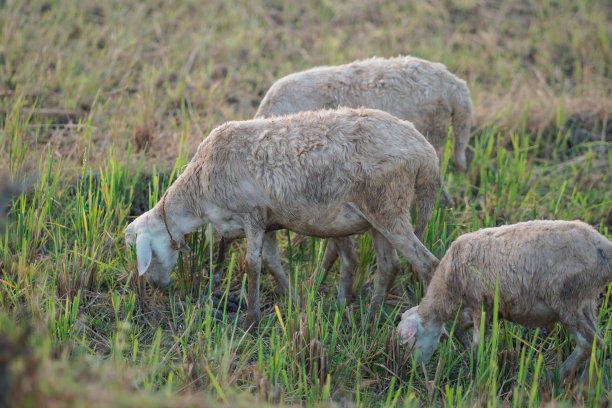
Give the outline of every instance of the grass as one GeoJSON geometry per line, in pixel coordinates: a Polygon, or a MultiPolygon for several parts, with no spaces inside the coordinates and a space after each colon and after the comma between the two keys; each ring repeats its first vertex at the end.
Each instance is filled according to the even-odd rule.
{"type": "Polygon", "coordinates": [[[445,152],[445,180],[455,200],[454,209],[435,209],[423,243],[440,258],[458,235],[486,227],[532,219],[582,219],[610,238],[612,226],[612,95],[611,8],[605,1],[518,1],[356,2],[223,1],[183,2],[11,1],[0,1],[0,162],[13,181],[35,174],[37,180],[27,191],[12,200],[0,241],[0,406],[248,406],[285,405],[356,406],[595,405],[611,400],[610,287],[597,316],[605,343],[591,355],[583,382],[565,387],[559,381],[559,366],[573,349],[573,340],[560,325],[544,334],[503,321],[492,324],[490,337],[481,339],[477,361],[471,361],[455,342],[443,342],[428,365],[418,366],[392,335],[397,314],[421,299],[420,287],[413,289],[408,266],[385,304],[391,319],[379,327],[364,325],[376,262],[368,235],[361,236],[357,298],[348,308],[335,307],[337,268],[324,280],[320,265],[326,242],[279,233],[282,257],[300,302],[296,306],[276,293],[266,277],[262,281],[263,320],[255,334],[240,330],[245,288],[243,246],[233,249],[221,289],[210,296],[209,274],[214,245],[202,231],[190,237],[192,252],[179,259],[170,290],[158,291],[136,276],[134,254],[124,248],[122,232],[134,213],[148,209],[158,200],[212,128],[226,121],[251,117],[267,88],[280,76],[315,65],[344,63],[361,57],[411,54],[441,62],[468,81],[475,106],[468,172],[459,174],[449,164],[452,134],[445,152]]]}

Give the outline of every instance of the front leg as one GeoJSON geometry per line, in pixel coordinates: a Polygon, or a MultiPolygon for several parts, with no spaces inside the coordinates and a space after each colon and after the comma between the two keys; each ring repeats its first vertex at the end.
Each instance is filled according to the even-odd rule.
{"type": "Polygon", "coordinates": [[[221,237],[218,244],[218,249],[215,257],[213,275],[213,279],[212,288],[214,289],[221,283],[223,275],[224,267],[224,263],[228,252],[230,247],[234,240],[222,237],[221,237]]]}
{"type": "Polygon", "coordinates": [[[326,272],[323,279],[324,281],[328,272],[336,261],[338,257],[338,252],[336,248],[336,245],[333,239],[329,239],[327,245],[323,258],[322,263],[322,269],[326,272]]]}
{"type": "Polygon", "coordinates": [[[456,328],[455,331],[454,336],[467,352],[468,356],[471,351],[471,343],[469,334],[466,329],[458,328],[456,328]]]}
{"type": "Polygon", "coordinates": [[[370,316],[372,321],[376,321],[380,310],[388,291],[392,286],[395,279],[400,269],[399,259],[395,250],[391,244],[382,233],[373,228],[370,232],[374,243],[374,247],[376,255],[377,269],[375,287],[370,309],[370,316]]]}
{"type": "Polygon", "coordinates": [[[457,318],[455,325],[455,332],[454,336],[464,348],[468,355],[471,353],[471,340],[468,331],[473,324],[472,318],[467,310],[462,308],[459,312],[457,318]]]}
{"type": "Polygon", "coordinates": [[[337,302],[339,306],[346,302],[347,306],[351,301],[355,276],[357,272],[359,264],[359,259],[353,247],[353,241],[352,237],[343,237],[330,240],[337,249],[337,253],[340,253],[341,266],[340,270],[341,280],[339,288],[337,302]]]}
{"type": "Polygon", "coordinates": [[[275,230],[270,232],[266,233],[263,242],[263,258],[264,266],[271,274],[275,279],[282,294],[287,296],[291,293],[293,302],[296,301],[295,291],[290,286],[289,280],[282,266],[278,247],[278,243],[275,230]]]}
{"type": "Polygon", "coordinates": [[[258,323],[261,318],[259,295],[262,248],[265,232],[263,225],[259,218],[253,215],[247,215],[245,218],[245,232],[247,243],[246,264],[247,282],[247,316],[245,321],[245,325],[247,329],[258,323]]]}

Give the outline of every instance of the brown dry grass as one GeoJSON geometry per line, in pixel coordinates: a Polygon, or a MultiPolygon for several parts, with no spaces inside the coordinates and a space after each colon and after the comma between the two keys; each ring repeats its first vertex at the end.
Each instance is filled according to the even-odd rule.
{"type": "Polygon", "coordinates": [[[9,111],[14,99],[21,95],[29,106],[35,106],[33,125],[44,125],[41,129],[31,128],[32,140],[48,141],[64,160],[80,163],[88,143],[78,123],[91,123],[91,141],[98,154],[90,157],[94,165],[112,145],[121,153],[131,141],[139,151],[147,144],[145,167],[176,158],[181,138],[189,156],[209,129],[225,121],[251,117],[268,86],[284,74],[317,65],[344,63],[361,58],[410,54],[446,63],[450,70],[467,79],[474,101],[474,129],[493,126],[515,131],[525,125],[533,133],[565,124],[557,121],[576,116],[585,129],[610,139],[611,83],[610,23],[612,8],[604,2],[581,3],[544,1],[509,2],[486,0],[473,0],[396,3],[378,0],[373,2],[347,1],[307,5],[272,0],[228,3],[218,0],[201,3],[193,0],[185,2],[70,2],[60,7],[50,2],[8,1],[0,14],[3,31],[1,54],[0,108],[9,111]]]}

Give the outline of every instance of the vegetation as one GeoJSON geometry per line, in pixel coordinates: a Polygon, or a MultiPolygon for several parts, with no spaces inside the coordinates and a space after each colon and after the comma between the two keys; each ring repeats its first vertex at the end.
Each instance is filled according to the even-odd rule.
{"type": "Polygon", "coordinates": [[[480,228],[538,218],[584,220],[610,238],[612,231],[612,8],[607,1],[531,0],[514,1],[438,0],[432,2],[239,0],[181,1],[0,0],[0,164],[14,182],[36,175],[27,191],[13,199],[0,238],[0,406],[190,406],[296,404],[329,406],[513,405],[596,405],[611,400],[612,348],[609,287],[598,316],[605,343],[595,350],[582,378],[568,385],[559,384],[559,363],[571,352],[573,340],[561,326],[533,331],[507,322],[495,322],[476,362],[455,342],[445,341],[427,366],[417,366],[393,335],[399,312],[419,301],[422,288],[413,286],[408,264],[386,303],[387,320],[377,327],[365,323],[376,262],[368,235],[361,236],[357,299],[344,309],[334,306],[338,269],[324,280],[320,265],[326,241],[279,233],[282,255],[301,303],[297,307],[274,292],[274,284],[263,278],[263,319],[257,331],[244,334],[239,325],[244,298],[244,247],[234,248],[224,281],[212,296],[209,281],[214,246],[201,231],[190,238],[193,251],[178,262],[170,289],[158,291],[136,276],[134,254],[125,249],[122,232],[131,217],[154,205],[212,128],[226,121],[251,118],[267,88],[282,75],[317,65],[345,63],[360,58],[409,54],[444,63],[469,83],[474,104],[473,133],[467,174],[454,172],[449,162],[452,134],[445,153],[445,180],[455,200],[454,209],[436,209],[423,243],[440,258],[457,235],[480,228]]]}

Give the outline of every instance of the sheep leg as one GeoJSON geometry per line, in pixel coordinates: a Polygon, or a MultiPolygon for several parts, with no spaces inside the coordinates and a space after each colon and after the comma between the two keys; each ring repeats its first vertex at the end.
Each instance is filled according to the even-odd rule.
{"type": "Polygon", "coordinates": [[[400,263],[396,252],[389,240],[379,231],[372,229],[371,233],[373,240],[377,263],[377,274],[375,287],[371,307],[371,318],[376,319],[379,313],[381,306],[384,301],[388,291],[391,287],[400,269],[400,263]]]}
{"type": "Polygon", "coordinates": [[[592,309],[590,303],[582,308],[583,316],[578,313],[573,313],[560,319],[562,323],[575,338],[576,342],[575,348],[568,358],[562,363],[561,370],[561,377],[562,381],[568,377],[581,364],[589,357],[594,339],[597,338],[597,343],[602,344],[602,339],[597,332],[595,320],[592,313],[592,309]]]}
{"type": "Polygon", "coordinates": [[[280,254],[278,248],[278,243],[276,235],[276,231],[271,231],[265,234],[263,242],[263,261],[265,269],[272,275],[279,286],[280,290],[284,295],[289,296],[291,293],[293,301],[296,301],[295,293],[291,287],[287,275],[286,275],[281,263],[280,254]]]}
{"type": "Polygon", "coordinates": [[[455,331],[454,336],[468,353],[470,353],[471,349],[471,342],[467,330],[459,328],[456,328],[455,331]]]}
{"type": "Polygon", "coordinates": [[[463,347],[467,353],[471,353],[471,343],[470,338],[468,333],[468,329],[472,326],[472,320],[469,315],[465,310],[461,310],[457,318],[455,329],[455,337],[463,347]]]}
{"type": "Polygon", "coordinates": [[[213,273],[213,278],[212,287],[215,288],[221,283],[224,267],[224,263],[226,259],[229,249],[234,241],[234,239],[232,239],[221,237],[219,241],[218,248],[215,257],[213,273]]]}
{"type": "MultiPolygon", "coordinates": [[[[383,235],[391,244],[397,250],[404,256],[424,280],[427,285],[432,277],[435,269],[440,262],[419,240],[414,233],[410,220],[410,206],[389,205],[393,202],[392,197],[388,197],[376,195],[371,191],[372,196],[364,197],[361,207],[353,206],[355,210],[369,222],[372,227],[383,235]]],[[[410,190],[403,198],[406,203],[412,203],[412,195],[410,190]]]]}
{"type": "Polygon", "coordinates": [[[396,234],[385,231],[382,232],[387,240],[406,258],[423,280],[426,288],[429,283],[433,275],[435,269],[440,261],[422,244],[411,230],[405,235],[396,234]]]}
{"type": "MultiPolygon", "coordinates": [[[[468,333],[468,328],[464,328],[457,325],[455,329],[454,338],[461,344],[464,349],[466,353],[463,359],[464,364],[469,368],[470,366],[470,357],[472,354],[472,346],[470,337],[468,333]]],[[[472,373],[475,374],[475,372],[472,373]]]]}
{"type": "Polygon", "coordinates": [[[480,337],[480,317],[474,316],[473,319],[473,325],[472,342],[471,347],[472,353],[474,357],[474,362],[476,362],[476,359],[477,353],[480,337]]]}
{"type": "Polygon", "coordinates": [[[245,321],[245,327],[249,328],[258,323],[261,317],[259,296],[260,284],[260,278],[262,255],[262,250],[265,232],[257,218],[251,215],[247,215],[244,221],[244,225],[247,242],[246,264],[247,282],[247,315],[245,321]]]}
{"type": "Polygon", "coordinates": [[[334,238],[331,242],[334,242],[335,251],[340,254],[341,268],[341,278],[337,301],[338,305],[342,305],[344,303],[348,304],[351,300],[354,281],[357,270],[358,269],[359,261],[352,244],[352,238],[350,237],[334,238]]]}
{"type": "MultiPolygon", "coordinates": [[[[484,325],[485,329],[485,336],[487,332],[486,328],[487,324],[487,316],[482,316],[480,311],[473,313],[472,318],[473,329],[471,350],[473,363],[472,368],[472,376],[475,377],[477,372],[478,353],[478,349],[480,338],[480,331],[481,319],[485,319],[484,325]]],[[[484,335],[483,338],[484,341],[484,335]]]]}
{"type": "Polygon", "coordinates": [[[454,203],[452,197],[447,188],[445,184],[443,182],[442,186],[442,190],[440,200],[440,205],[443,207],[452,207],[454,203]]]}
{"type": "Polygon", "coordinates": [[[452,207],[453,204],[453,200],[443,180],[442,167],[443,150],[440,148],[437,152],[439,159],[439,165],[442,191],[441,191],[439,204],[443,207],[452,207]]]}
{"type": "Polygon", "coordinates": [[[338,253],[334,239],[328,240],[326,249],[323,258],[322,263],[322,267],[325,272],[326,277],[327,273],[331,268],[338,257],[338,253]]]}

